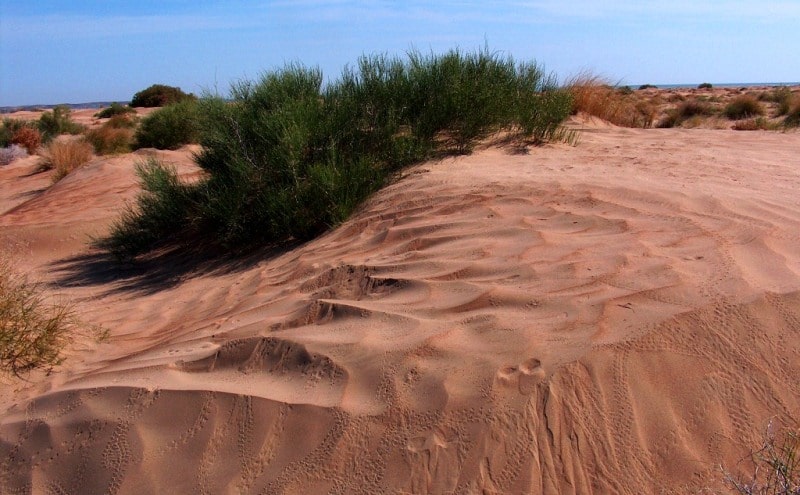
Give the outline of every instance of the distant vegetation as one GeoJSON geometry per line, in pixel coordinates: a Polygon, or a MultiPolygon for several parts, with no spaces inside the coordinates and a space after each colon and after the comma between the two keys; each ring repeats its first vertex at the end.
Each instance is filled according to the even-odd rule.
{"type": "Polygon", "coordinates": [[[114,102],[108,107],[103,109],[94,115],[98,118],[110,118],[119,115],[123,115],[132,113],[136,114],[136,110],[130,106],[124,105],[114,102]]]}
{"type": "Polygon", "coordinates": [[[765,114],[765,111],[763,107],[756,98],[750,95],[742,95],[737,97],[724,108],[724,115],[731,120],[736,120],[760,116],[765,114]]]}
{"type": "Polygon", "coordinates": [[[130,105],[132,107],[159,107],[188,100],[195,100],[195,95],[185,93],[178,87],[173,87],[161,84],[155,84],[135,94],[132,99],[130,105]]]}
{"type": "MultiPolygon", "coordinates": [[[[201,244],[226,248],[309,239],[347,218],[367,196],[381,187],[392,173],[407,165],[441,153],[468,153],[478,141],[498,131],[531,143],[570,137],[559,127],[572,108],[572,94],[557,88],[555,80],[534,63],[519,63],[484,50],[470,55],[454,50],[442,55],[411,53],[407,57],[363,56],[355,68],[346,68],[339,79],[324,85],[321,71],[296,65],[263,75],[259,81],[241,81],[232,87],[231,102],[213,95],[201,99],[196,110],[201,151],[196,160],[207,176],[198,183],[186,184],[179,181],[175,171],[153,160],[138,167],[143,189],[136,205],[123,214],[101,245],[120,256],[129,258],[169,244],[201,244]]],[[[166,127],[182,120],[163,115],[166,127]]],[[[146,131],[136,139],[143,146],[146,131]]]]}
{"type": "Polygon", "coordinates": [[[121,113],[113,116],[99,127],[86,132],[86,138],[92,145],[96,153],[103,155],[110,154],[126,153],[131,151],[137,120],[135,116],[128,113],[121,113]]]}
{"type": "Polygon", "coordinates": [[[50,111],[45,111],[40,117],[38,123],[38,128],[41,134],[43,143],[48,143],[57,136],[63,134],[69,134],[76,135],[82,133],[85,129],[85,127],[71,120],[71,109],[65,105],[58,105],[50,111]]]}
{"type": "Polygon", "coordinates": [[[198,142],[198,103],[194,100],[185,100],[180,102],[168,105],[153,112],[142,120],[135,134],[135,147],[140,148],[150,147],[160,149],[176,149],[186,144],[198,142]]]}
{"type": "Polygon", "coordinates": [[[712,89],[713,87],[714,86],[710,83],[705,82],[698,85],[698,89],[712,89]]]}
{"type": "Polygon", "coordinates": [[[657,126],[660,128],[669,128],[678,126],[689,119],[695,117],[706,117],[714,114],[714,110],[708,103],[697,100],[687,100],[678,104],[676,108],[669,110],[664,118],[659,121],[657,126]]]}

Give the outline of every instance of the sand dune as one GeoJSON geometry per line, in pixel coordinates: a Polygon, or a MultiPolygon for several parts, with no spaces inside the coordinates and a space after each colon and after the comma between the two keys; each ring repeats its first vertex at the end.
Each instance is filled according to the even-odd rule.
{"type": "MultiPolygon", "coordinates": [[[[578,146],[550,145],[520,155],[495,147],[415,167],[403,178],[373,197],[354,218],[321,238],[297,248],[189,271],[176,267],[149,279],[134,271],[111,275],[85,245],[85,235],[103,232],[124,200],[134,195],[133,156],[97,160],[49,190],[21,164],[0,168],[0,242],[27,271],[53,284],[53,292],[74,299],[85,321],[108,328],[112,336],[104,343],[80,342],[60,371],[4,394],[0,432],[0,492],[11,493],[618,493],[692,492],[720,484],[720,463],[732,467],[758,441],[769,419],[785,424],[800,420],[800,185],[800,134],[703,130],[629,130],[581,120],[571,124],[583,129],[578,146]]],[[[195,173],[187,149],[161,154],[188,177],[195,173]]]]}

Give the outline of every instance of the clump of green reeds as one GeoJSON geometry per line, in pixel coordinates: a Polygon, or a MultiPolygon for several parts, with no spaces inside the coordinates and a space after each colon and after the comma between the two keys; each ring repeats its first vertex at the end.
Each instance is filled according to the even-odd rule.
{"type": "Polygon", "coordinates": [[[570,113],[572,95],[558,88],[555,80],[534,63],[520,63],[484,49],[473,54],[454,50],[441,55],[412,52],[405,58],[382,55],[361,57],[356,66],[344,70],[340,78],[324,85],[321,70],[294,65],[263,75],[259,81],[241,81],[233,85],[229,99],[207,95],[197,103],[196,121],[202,150],[195,159],[207,175],[196,184],[181,184],[173,171],[153,161],[139,168],[144,190],[136,206],[124,214],[102,246],[123,257],[136,256],[166,243],[203,239],[206,244],[228,247],[307,239],[346,219],[367,196],[381,187],[392,173],[404,166],[441,153],[468,153],[477,142],[499,131],[524,141],[539,142],[565,137],[559,125],[570,113]]]}

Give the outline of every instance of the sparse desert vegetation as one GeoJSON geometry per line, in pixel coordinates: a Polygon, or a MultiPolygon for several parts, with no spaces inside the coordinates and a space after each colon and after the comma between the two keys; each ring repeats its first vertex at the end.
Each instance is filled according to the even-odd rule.
{"type": "Polygon", "coordinates": [[[159,109],[142,119],[135,132],[134,141],[134,147],[139,148],[175,149],[183,145],[198,142],[198,106],[195,100],[185,100],[180,102],[170,104],[159,109]]]}
{"type": "Polygon", "coordinates": [[[95,117],[100,118],[111,118],[119,115],[134,114],[136,113],[135,109],[130,106],[114,102],[110,106],[103,109],[95,114],[95,117]]]}
{"type": "Polygon", "coordinates": [[[600,77],[589,74],[581,74],[568,82],[567,87],[573,98],[573,113],[583,112],[620,126],[629,127],[651,127],[657,109],[650,101],[634,96],[632,91],[616,88],[600,77]]]}
{"type": "Polygon", "coordinates": [[[751,95],[742,95],[737,97],[724,108],[724,115],[731,120],[738,120],[760,116],[765,114],[765,111],[763,107],[755,97],[751,95]]]}
{"type": "Polygon", "coordinates": [[[74,170],[91,160],[93,153],[93,147],[87,140],[82,137],[77,139],[72,139],[54,140],[48,145],[43,153],[43,160],[41,166],[44,170],[53,169],[52,182],[57,182],[74,170]]]}
{"type": "Polygon", "coordinates": [[[71,109],[65,105],[59,105],[50,110],[42,113],[37,124],[44,143],[48,143],[56,137],[62,134],[70,134],[74,135],[79,134],[85,131],[85,127],[75,122],[71,118],[71,109]]]}
{"type": "Polygon", "coordinates": [[[126,153],[132,150],[137,122],[136,117],[126,113],[115,115],[98,127],[87,131],[85,135],[87,140],[92,144],[96,153],[103,155],[108,154],[113,154],[126,153]]]}
{"type": "Polygon", "coordinates": [[[69,339],[70,330],[75,322],[74,314],[68,305],[48,303],[39,288],[24,277],[15,273],[8,262],[2,261],[0,265],[0,373],[17,375],[30,369],[57,365],[61,360],[62,352],[69,339]]]}
{"type": "Polygon", "coordinates": [[[764,443],[747,458],[744,470],[748,474],[736,476],[725,471],[724,475],[725,481],[733,492],[743,495],[796,495],[800,493],[800,428],[786,428],[775,432],[771,422],[764,437],[764,443]]]}

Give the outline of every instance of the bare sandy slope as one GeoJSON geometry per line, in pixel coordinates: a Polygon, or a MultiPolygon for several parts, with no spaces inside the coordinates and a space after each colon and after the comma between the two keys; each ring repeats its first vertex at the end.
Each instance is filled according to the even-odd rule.
{"type": "MultiPolygon", "coordinates": [[[[99,159],[47,191],[18,164],[0,170],[0,239],[26,270],[53,283],[52,292],[74,299],[85,321],[107,327],[112,336],[102,344],[79,341],[63,369],[30,385],[9,384],[0,421],[0,492],[9,493],[620,493],[691,492],[718,484],[720,463],[731,466],[758,441],[769,419],[786,425],[800,416],[800,134],[698,130],[627,130],[585,122],[579,146],[551,145],[520,155],[496,148],[420,166],[373,198],[355,218],[321,238],[291,251],[203,267],[194,275],[181,266],[152,266],[149,278],[135,268],[113,269],[84,246],[85,235],[104,231],[123,199],[135,193],[130,157],[99,159]]],[[[193,170],[186,150],[163,155],[189,175],[193,170]]]]}

